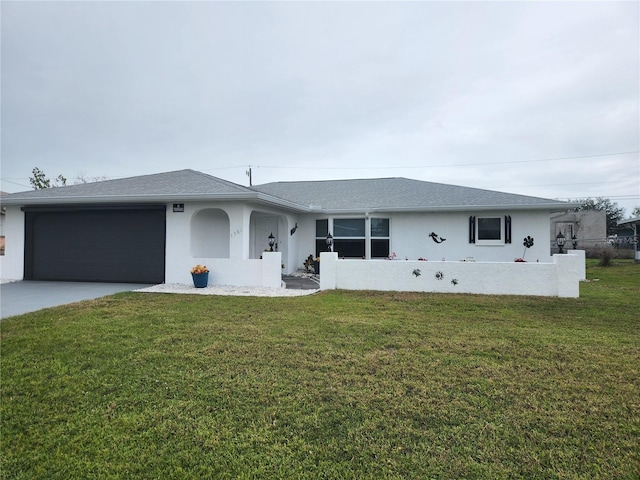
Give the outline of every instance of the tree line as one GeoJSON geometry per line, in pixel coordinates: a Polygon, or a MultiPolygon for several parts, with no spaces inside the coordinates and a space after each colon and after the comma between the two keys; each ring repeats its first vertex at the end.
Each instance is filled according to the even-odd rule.
{"type": "MultiPolygon", "coordinates": [[[[612,202],[610,199],[602,197],[598,197],[595,199],[589,198],[577,200],[575,203],[581,204],[573,210],[577,212],[582,211],[604,211],[606,214],[606,219],[607,225],[606,227],[607,235],[613,235],[618,233],[625,228],[618,226],[618,222],[624,219],[625,209],[618,206],[616,202],[612,202]]],[[[636,206],[632,211],[631,218],[640,217],[640,206],[636,206]]]]}

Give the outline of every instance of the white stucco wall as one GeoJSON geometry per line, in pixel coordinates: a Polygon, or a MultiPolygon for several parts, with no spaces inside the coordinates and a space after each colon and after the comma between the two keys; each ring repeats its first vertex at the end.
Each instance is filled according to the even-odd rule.
{"type": "MultiPolygon", "coordinates": [[[[201,225],[201,219],[206,218],[211,208],[215,208],[219,211],[225,213],[228,218],[227,228],[225,232],[225,255],[221,255],[217,260],[248,260],[248,245],[246,249],[242,245],[244,237],[249,238],[248,217],[245,225],[245,213],[241,207],[232,203],[218,203],[214,204],[193,202],[184,204],[184,212],[173,212],[171,203],[167,205],[166,221],[165,270],[165,283],[190,283],[190,270],[194,265],[208,263],[209,268],[214,256],[206,256],[196,255],[206,249],[206,231],[208,227],[201,225]],[[195,234],[199,237],[195,242],[197,247],[194,251],[192,241],[192,226],[195,234]]],[[[209,239],[212,243],[223,233],[219,231],[209,239]]],[[[217,223],[221,225],[220,219],[222,215],[216,214],[217,223]]],[[[211,273],[209,277],[211,282],[215,274],[211,273]]],[[[218,247],[212,247],[213,251],[218,247]]]]}
{"type": "MultiPolygon", "coordinates": [[[[190,269],[197,264],[207,264],[211,270],[210,283],[230,285],[265,286],[276,288],[280,287],[282,254],[269,255],[263,260],[249,258],[250,226],[251,207],[232,202],[218,203],[194,203],[185,203],[184,212],[173,212],[172,203],[168,204],[166,216],[165,279],[167,283],[191,283],[190,269]],[[197,221],[193,229],[196,238],[192,238],[192,221],[195,217],[197,221]]],[[[8,206],[6,212],[4,225],[6,241],[5,255],[0,257],[0,279],[21,280],[24,276],[25,217],[19,206],[8,206]]],[[[287,221],[283,219],[283,225],[287,225],[287,221]]]]}
{"type": "Polygon", "coordinates": [[[575,298],[579,297],[579,284],[584,266],[584,256],[580,255],[562,254],[558,254],[553,256],[554,263],[556,267],[556,277],[557,287],[555,295],[559,297],[568,297],[575,298]]]}
{"type": "Polygon", "coordinates": [[[300,220],[298,216],[294,215],[286,215],[281,218],[280,222],[280,226],[283,231],[280,242],[284,246],[280,250],[282,254],[282,262],[286,265],[282,273],[291,273],[296,271],[300,266],[297,261],[300,255],[299,243],[301,229],[300,228],[300,220]],[[296,223],[298,226],[293,234],[291,234],[291,230],[295,227],[296,223]]]}
{"type": "Polygon", "coordinates": [[[208,285],[220,285],[277,288],[282,288],[281,267],[281,252],[265,252],[262,259],[245,259],[191,258],[192,264],[186,265],[167,279],[166,283],[190,284],[192,280],[190,272],[191,267],[197,264],[206,265],[210,271],[208,281],[208,285]]]}
{"type": "Polygon", "coordinates": [[[251,228],[251,214],[253,210],[250,206],[230,202],[204,203],[197,202],[185,203],[184,212],[172,212],[172,206],[168,204],[166,220],[166,250],[165,283],[191,283],[190,269],[197,264],[207,265],[210,270],[209,284],[241,286],[259,286],[277,288],[281,286],[281,271],[282,253],[276,252],[263,254],[263,259],[250,258],[251,228]],[[206,252],[208,248],[219,256],[203,256],[196,253],[206,252]],[[228,216],[228,223],[224,221],[223,211],[228,216]],[[213,245],[217,242],[222,243],[223,247],[213,245]],[[197,235],[198,239],[192,240],[193,234],[197,235]],[[211,246],[207,247],[207,242],[211,242],[211,246]],[[201,222],[208,219],[210,223],[201,222]]]}
{"type": "MultiPolygon", "coordinates": [[[[210,282],[238,285],[256,285],[256,278],[262,278],[261,283],[275,284],[275,273],[269,273],[267,281],[262,273],[265,263],[256,260],[261,252],[255,251],[252,227],[252,212],[272,216],[276,219],[281,262],[285,264],[284,274],[293,272],[302,267],[309,254],[315,255],[315,219],[329,218],[361,218],[366,215],[339,216],[294,214],[258,206],[233,202],[184,202],[184,212],[173,212],[171,203],[167,203],[166,222],[166,249],[165,282],[170,283],[190,282],[190,268],[197,263],[206,263],[212,270],[210,282]],[[192,222],[198,212],[202,212],[199,220],[212,220],[209,224],[200,222],[192,231],[192,222]],[[298,228],[292,236],[289,232],[297,222],[298,228]]],[[[398,259],[417,260],[420,256],[436,262],[444,258],[448,261],[472,257],[479,262],[510,262],[523,255],[522,239],[528,235],[535,238],[535,245],[526,251],[526,259],[530,262],[551,262],[548,243],[549,215],[545,212],[496,211],[490,212],[446,213],[409,213],[375,214],[371,217],[390,218],[390,252],[396,252],[398,259]],[[512,243],[494,245],[468,244],[468,221],[471,214],[481,216],[499,216],[510,215],[512,219],[512,243]],[[428,236],[432,231],[448,240],[438,245],[428,236]]],[[[6,279],[22,279],[24,268],[24,214],[19,207],[7,207],[5,222],[6,247],[5,256],[0,257],[0,275],[6,279]]],[[[283,273],[279,263],[276,272],[283,273]]]]}
{"type": "Polygon", "coordinates": [[[24,278],[24,242],[25,218],[24,213],[18,206],[8,206],[6,209],[6,214],[4,218],[5,250],[5,255],[0,257],[0,277],[4,280],[20,280],[24,278]]]}
{"type": "Polygon", "coordinates": [[[417,213],[395,214],[390,217],[391,240],[390,249],[397,254],[397,258],[414,260],[421,257],[430,260],[459,260],[471,257],[477,261],[512,262],[515,258],[522,257],[525,250],[523,243],[524,236],[534,237],[534,245],[526,251],[525,259],[529,261],[549,262],[550,258],[548,242],[549,214],[544,212],[514,211],[490,211],[488,212],[454,213],[417,213]],[[503,240],[494,244],[479,242],[469,244],[469,218],[472,214],[477,216],[502,218],[510,214],[512,223],[512,244],[505,244],[503,240]],[[438,244],[428,235],[432,232],[447,240],[438,244]]]}
{"type": "MultiPolygon", "coordinates": [[[[454,213],[405,213],[373,214],[369,217],[390,218],[390,253],[395,252],[398,259],[416,260],[421,257],[432,261],[440,260],[459,260],[471,257],[477,261],[501,262],[510,262],[523,256],[528,262],[551,262],[548,236],[550,219],[547,211],[522,211],[497,210],[493,211],[454,213]],[[488,217],[496,216],[502,218],[506,215],[511,216],[512,228],[512,243],[499,242],[494,245],[478,241],[474,244],[469,243],[469,215],[488,217]],[[527,250],[523,245],[523,239],[528,236],[534,237],[534,245],[527,250]],[[447,240],[438,244],[429,236],[432,231],[447,240]]],[[[300,269],[309,254],[315,255],[315,219],[338,218],[364,218],[365,214],[344,216],[336,215],[309,215],[299,220],[298,239],[298,250],[295,261],[300,269]]]]}
{"type": "Polygon", "coordinates": [[[298,229],[294,236],[297,243],[297,253],[293,260],[294,265],[296,269],[303,268],[304,262],[309,255],[315,255],[315,245],[316,219],[321,217],[310,215],[301,217],[298,221],[298,229]]]}
{"type": "Polygon", "coordinates": [[[400,291],[488,294],[554,296],[575,298],[579,296],[580,265],[585,259],[578,255],[555,255],[550,263],[528,262],[524,263],[506,262],[418,261],[394,260],[360,260],[338,259],[337,253],[321,253],[320,289],[400,291]]]}

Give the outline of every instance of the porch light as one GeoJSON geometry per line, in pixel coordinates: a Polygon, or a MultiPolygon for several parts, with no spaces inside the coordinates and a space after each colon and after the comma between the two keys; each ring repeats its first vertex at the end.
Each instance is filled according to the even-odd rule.
{"type": "Polygon", "coordinates": [[[556,241],[557,245],[559,248],[559,254],[563,254],[564,253],[563,248],[565,244],[565,239],[564,235],[561,232],[557,234],[556,241]]]}
{"type": "Polygon", "coordinates": [[[274,250],[275,240],[275,236],[274,238],[273,233],[271,233],[268,238],[268,242],[270,249],[271,252],[275,251],[274,250]]]}
{"type": "Polygon", "coordinates": [[[571,237],[573,248],[574,250],[577,249],[578,244],[578,240],[575,234],[571,237]]]}
{"type": "Polygon", "coordinates": [[[332,250],[333,238],[330,232],[329,232],[326,238],[326,243],[328,251],[331,252],[332,250]]]}

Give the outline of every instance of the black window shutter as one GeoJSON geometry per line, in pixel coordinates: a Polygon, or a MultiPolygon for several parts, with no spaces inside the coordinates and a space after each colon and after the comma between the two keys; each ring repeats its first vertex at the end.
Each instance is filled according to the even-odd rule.
{"type": "Polygon", "coordinates": [[[470,216],[469,219],[469,243],[475,243],[476,237],[476,221],[475,223],[476,217],[474,216],[470,216]]]}
{"type": "Polygon", "coordinates": [[[511,216],[507,215],[506,217],[505,215],[505,242],[506,244],[510,244],[512,243],[511,226],[511,216]]]}

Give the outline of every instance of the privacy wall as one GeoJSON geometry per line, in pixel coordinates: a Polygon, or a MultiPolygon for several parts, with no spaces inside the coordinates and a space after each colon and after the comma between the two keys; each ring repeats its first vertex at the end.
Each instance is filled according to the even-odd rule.
{"type": "Polygon", "coordinates": [[[584,259],[581,255],[554,255],[551,263],[525,262],[416,261],[396,260],[354,260],[338,259],[338,253],[321,253],[321,265],[320,286],[322,290],[331,289],[429,292],[507,295],[526,295],[568,297],[577,298],[579,294],[579,285],[584,259]]]}

